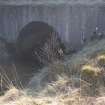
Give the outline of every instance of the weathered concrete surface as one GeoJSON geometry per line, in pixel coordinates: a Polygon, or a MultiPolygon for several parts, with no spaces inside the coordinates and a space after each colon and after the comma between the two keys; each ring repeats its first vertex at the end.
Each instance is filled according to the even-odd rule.
{"type": "Polygon", "coordinates": [[[59,39],[58,34],[53,28],[54,27],[52,27],[47,24],[43,22],[40,22],[36,21],[38,22],[32,22],[28,24],[23,28],[22,29],[19,34],[18,38],[17,38],[15,46],[16,46],[16,56],[15,58],[19,59],[24,62],[32,63],[33,62],[35,63],[39,61],[40,63],[44,64],[48,63],[47,64],[59,59],[59,60],[62,59],[64,54],[63,53],[63,49],[65,48],[61,47],[64,45],[61,43],[60,37],[59,39]]]}
{"type": "Polygon", "coordinates": [[[97,26],[100,31],[101,32],[105,32],[105,13],[105,9],[104,5],[101,5],[104,3],[91,3],[89,4],[84,2],[82,3],[78,3],[78,2],[73,4],[69,2],[70,3],[65,2],[67,3],[60,2],[62,3],[56,2],[58,3],[41,3],[43,2],[35,3],[29,3],[28,5],[27,1],[25,5],[24,6],[24,1],[22,5],[20,2],[2,2],[0,8],[0,36],[2,36],[8,40],[8,41],[12,41],[15,42],[15,41],[18,36],[20,30],[27,24],[33,21],[40,21],[45,22],[52,26],[59,34],[64,43],[74,47],[76,46],[78,48],[81,44],[81,39],[82,33],[88,39],[93,33],[95,30],[97,26]]]}
{"type": "MultiPolygon", "coordinates": [[[[45,3],[41,2],[33,2],[35,3],[29,2],[31,3],[25,2],[18,2],[20,0],[16,0],[17,2],[7,2],[10,0],[3,2],[0,1],[0,36],[1,36],[6,39],[10,42],[16,42],[17,39],[19,34],[20,30],[24,27],[29,23],[33,21],[38,21],[47,23],[55,29],[59,34],[59,35],[65,44],[71,46],[78,48],[79,47],[82,45],[81,40],[81,35],[82,37],[83,33],[86,38],[87,39],[91,38],[90,37],[96,29],[96,27],[98,27],[98,31],[101,32],[105,33],[105,8],[103,3],[89,3],[81,2],[83,3],[59,2],[55,3],[57,2],[50,3],[46,2],[45,3]]],[[[24,81],[26,81],[27,82],[29,78],[32,77],[33,70],[34,71],[38,69],[32,69],[34,68],[29,66],[32,66],[28,64],[27,66],[22,64],[18,64],[16,61],[16,68],[18,72],[23,84],[25,84],[24,81]]],[[[11,65],[9,65],[10,66],[10,69],[8,69],[7,72],[11,70],[11,65]]],[[[5,64],[7,70],[8,64],[7,67],[5,64]]]]}

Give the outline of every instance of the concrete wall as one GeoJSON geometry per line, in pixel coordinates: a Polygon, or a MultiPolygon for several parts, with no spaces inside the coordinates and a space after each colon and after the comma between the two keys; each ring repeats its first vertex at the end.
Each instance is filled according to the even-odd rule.
{"type": "Polygon", "coordinates": [[[54,27],[56,31],[57,31],[64,42],[65,43],[75,47],[75,46],[78,47],[81,45],[81,36],[83,32],[86,38],[89,38],[95,30],[96,27],[99,27],[99,29],[102,33],[103,30],[105,33],[105,9],[104,5],[99,6],[97,5],[84,5],[78,4],[74,5],[66,4],[61,4],[59,5],[22,5],[18,6],[14,5],[4,5],[6,6],[1,5],[0,8],[0,36],[2,36],[8,40],[9,41],[15,42],[15,41],[18,36],[20,30],[27,24],[32,21],[41,21],[45,22],[54,27]]]}

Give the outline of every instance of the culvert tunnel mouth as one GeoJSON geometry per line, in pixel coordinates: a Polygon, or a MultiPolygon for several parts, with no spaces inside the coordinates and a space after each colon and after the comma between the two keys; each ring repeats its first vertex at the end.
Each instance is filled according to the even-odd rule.
{"type": "MultiPolygon", "coordinates": [[[[33,74],[33,70],[33,66],[38,69],[41,67],[42,69],[43,62],[46,62],[48,59],[48,62],[49,62],[48,58],[52,56],[52,54],[56,58],[58,57],[59,60],[60,56],[58,52],[59,49],[63,49],[61,48],[61,44],[62,44],[57,32],[56,32],[54,28],[46,23],[38,21],[34,21],[32,22],[31,22],[27,24],[20,30],[19,35],[16,42],[16,58],[19,63],[20,67],[21,68],[21,65],[23,67],[21,71],[21,69],[19,71],[19,75],[26,74],[26,75],[33,74]],[[43,48],[44,47],[49,48],[47,52],[42,50],[43,48]],[[41,56],[40,58],[43,59],[44,59],[42,63],[38,57],[41,56]],[[54,42],[52,45],[52,41],[54,42]],[[46,45],[47,42],[47,47],[46,45]],[[39,54],[40,55],[36,55],[38,54],[39,54]],[[49,50],[50,48],[50,52],[49,50]],[[35,53],[37,52],[37,54],[35,53]]],[[[27,77],[21,76],[19,77],[22,77],[22,80],[25,79],[25,82],[27,77]]],[[[36,71],[36,70],[34,71],[35,73],[36,71]]]]}
{"type": "Polygon", "coordinates": [[[47,24],[47,23],[36,21],[38,22],[34,21],[36,22],[31,22],[26,25],[20,30],[18,38],[16,44],[16,51],[18,56],[21,60],[22,61],[26,62],[27,61],[31,62],[32,60],[33,62],[33,58],[36,58],[32,56],[34,55],[33,52],[34,54],[33,50],[36,51],[42,50],[41,49],[47,41],[51,36],[51,33],[56,32],[53,27],[47,24]]]}

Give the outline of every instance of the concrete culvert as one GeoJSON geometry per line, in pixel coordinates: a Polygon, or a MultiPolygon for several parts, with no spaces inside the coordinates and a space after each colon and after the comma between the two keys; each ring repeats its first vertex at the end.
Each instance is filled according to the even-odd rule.
{"type": "Polygon", "coordinates": [[[18,79],[17,74],[15,70],[15,65],[13,63],[12,55],[11,48],[12,44],[8,43],[4,38],[0,37],[0,95],[2,91],[3,92],[9,88],[13,85],[16,85],[14,86],[18,85],[18,79]]]}
{"type": "Polygon", "coordinates": [[[63,45],[59,37],[58,38],[58,33],[50,26],[46,23],[42,22],[32,22],[28,24],[21,29],[18,37],[16,43],[16,53],[15,58],[16,56],[16,63],[15,61],[17,71],[19,75],[19,77],[23,86],[27,85],[28,82],[35,72],[44,66],[49,64],[56,60],[59,60],[63,58],[63,45]]]}
{"type": "Polygon", "coordinates": [[[11,56],[10,52],[9,52],[11,48],[10,48],[9,44],[4,38],[0,37],[0,66],[2,64],[6,64],[10,63],[11,56]]]}
{"type": "MultiPolygon", "coordinates": [[[[35,65],[37,61],[40,64],[46,64],[50,62],[50,64],[53,60],[60,59],[63,57],[63,50],[62,48],[63,44],[61,42],[60,38],[58,37],[58,33],[53,29],[54,28],[50,26],[46,23],[42,22],[32,22],[30,23],[23,27],[24,28],[20,31],[16,44],[16,48],[17,58],[21,60],[22,62],[27,63],[31,63],[31,65],[33,61],[35,65]]],[[[38,63],[37,62],[37,65],[38,65],[38,63]]]]}

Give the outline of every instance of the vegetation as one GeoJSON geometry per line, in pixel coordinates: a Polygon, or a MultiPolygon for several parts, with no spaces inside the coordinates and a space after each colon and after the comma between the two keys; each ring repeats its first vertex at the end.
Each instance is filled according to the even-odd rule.
{"type": "Polygon", "coordinates": [[[30,88],[22,89],[17,89],[13,87],[11,87],[9,91],[7,91],[4,95],[0,97],[0,105],[104,105],[105,103],[105,74],[104,70],[105,60],[105,56],[103,52],[105,51],[105,47],[104,49],[105,43],[105,39],[103,39],[98,42],[99,41],[95,41],[91,43],[90,43],[86,46],[80,51],[68,58],[63,62],[59,61],[56,61],[51,64],[49,64],[49,66],[44,68],[38,73],[33,77],[29,84],[30,88]],[[95,55],[95,56],[92,55],[96,54],[95,55]]]}
{"type": "Polygon", "coordinates": [[[97,57],[97,61],[100,66],[105,67],[105,54],[103,55],[101,55],[97,57]]]}
{"type": "Polygon", "coordinates": [[[93,67],[90,65],[86,65],[82,67],[82,75],[87,76],[96,77],[101,73],[100,69],[93,67]]]}

